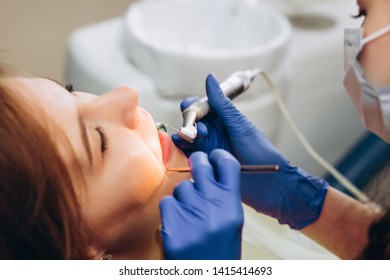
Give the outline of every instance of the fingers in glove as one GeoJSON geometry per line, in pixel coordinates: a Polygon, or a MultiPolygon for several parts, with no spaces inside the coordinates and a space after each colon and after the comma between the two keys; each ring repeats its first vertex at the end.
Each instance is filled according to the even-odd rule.
{"type": "Polygon", "coordinates": [[[206,81],[206,91],[210,106],[211,106],[212,110],[220,116],[223,116],[225,111],[234,109],[234,106],[231,101],[223,92],[214,74],[212,73],[211,73],[207,76],[206,81]]]}
{"type": "Polygon", "coordinates": [[[180,109],[182,112],[187,108],[193,103],[199,100],[201,98],[197,97],[189,97],[185,99],[181,102],[180,107],[180,109]]]}
{"type": "Polygon", "coordinates": [[[164,221],[163,225],[168,225],[177,218],[177,213],[181,212],[177,210],[179,205],[176,199],[172,196],[168,196],[163,198],[160,202],[159,206],[160,210],[160,214],[162,221],[164,221]]]}
{"type": "Polygon", "coordinates": [[[191,155],[189,163],[190,163],[192,176],[195,182],[195,187],[199,192],[203,194],[207,197],[212,197],[212,194],[216,192],[213,187],[209,187],[217,183],[214,176],[214,167],[210,164],[207,153],[202,152],[196,152],[191,155]]]}
{"type": "Polygon", "coordinates": [[[235,190],[239,193],[240,177],[240,165],[236,158],[228,152],[224,150],[220,149],[216,149],[211,152],[209,158],[210,162],[215,168],[217,172],[218,176],[218,180],[221,186],[229,190],[235,190]]]}
{"type": "Polygon", "coordinates": [[[228,131],[232,130],[234,131],[238,128],[240,128],[240,131],[244,131],[242,126],[251,126],[251,124],[241,113],[233,104],[231,100],[224,94],[215,76],[211,72],[206,79],[206,91],[210,106],[212,109],[224,123],[228,131]]]}
{"type": "Polygon", "coordinates": [[[183,181],[174,189],[173,196],[178,201],[182,203],[187,205],[191,205],[193,203],[195,195],[194,184],[188,180],[184,180],[186,181],[183,181]]]}

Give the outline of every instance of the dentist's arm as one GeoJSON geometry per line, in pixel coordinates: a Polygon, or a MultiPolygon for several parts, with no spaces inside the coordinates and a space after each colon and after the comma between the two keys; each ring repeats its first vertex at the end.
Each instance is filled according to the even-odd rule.
{"type": "Polygon", "coordinates": [[[302,229],[303,233],[323,246],[338,256],[343,259],[356,259],[368,243],[368,230],[372,222],[380,216],[378,212],[333,188],[329,188],[325,200],[324,206],[320,216],[315,222],[302,229]]]}
{"type": "Polygon", "coordinates": [[[241,259],[241,242],[243,219],[243,212],[239,187],[240,166],[237,160],[228,152],[221,150],[215,150],[209,155],[200,152],[192,154],[190,160],[191,172],[194,182],[188,181],[181,182],[175,189],[173,195],[163,199],[160,204],[162,223],[162,236],[164,256],[167,259],[241,259]]]}

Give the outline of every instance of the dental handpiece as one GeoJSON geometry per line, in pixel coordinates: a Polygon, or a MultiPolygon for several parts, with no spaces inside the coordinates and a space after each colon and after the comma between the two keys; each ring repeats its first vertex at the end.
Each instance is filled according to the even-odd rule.
{"type": "MultiPolygon", "coordinates": [[[[183,124],[178,134],[181,138],[187,141],[192,143],[195,139],[197,135],[196,121],[200,120],[208,114],[211,110],[208,100],[207,96],[204,96],[198,101],[192,104],[182,112],[183,124]]],[[[260,73],[260,69],[253,69],[255,70],[240,71],[233,73],[230,77],[220,84],[220,86],[225,95],[232,100],[239,95],[247,90],[253,81],[256,75],[260,73]]]]}

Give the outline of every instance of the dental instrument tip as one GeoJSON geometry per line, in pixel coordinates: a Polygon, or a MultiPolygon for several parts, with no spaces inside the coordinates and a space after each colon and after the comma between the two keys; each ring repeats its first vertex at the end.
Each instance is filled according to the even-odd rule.
{"type": "Polygon", "coordinates": [[[177,132],[179,133],[181,132],[177,129],[166,123],[157,122],[155,123],[157,130],[161,130],[165,132],[167,132],[167,128],[168,126],[171,130],[172,129],[177,132]]]}
{"type": "Polygon", "coordinates": [[[178,133],[179,137],[191,143],[193,143],[195,138],[196,138],[197,134],[197,130],[195,126],[188,125],[186,126],[181,128],[181,129],[178,133]]]}
{"type": "Polygon", "coordinates": [[[166,126],[170,128],[179,133],[180,131],[177,129],[173,127],[168,124],[165,123],[166,126]]]}

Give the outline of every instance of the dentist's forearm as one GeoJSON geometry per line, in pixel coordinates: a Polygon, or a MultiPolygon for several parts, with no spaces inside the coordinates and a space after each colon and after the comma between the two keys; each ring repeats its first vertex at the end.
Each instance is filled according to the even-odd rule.
{"type": "Polygon", "coordinates": [[[368,230],[372,222],[378,217],[377,213],[367,206],[355,200],[333,188],[329,188],[328,192],[325,199],[324,206],[320,216],[317,221],[301,230],[304,234],[320,244],[339,257],[343,259],[356,259],[368,243],[368,230]]]}

